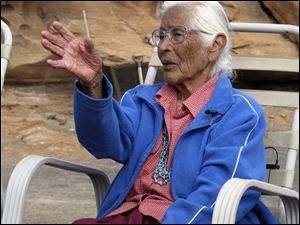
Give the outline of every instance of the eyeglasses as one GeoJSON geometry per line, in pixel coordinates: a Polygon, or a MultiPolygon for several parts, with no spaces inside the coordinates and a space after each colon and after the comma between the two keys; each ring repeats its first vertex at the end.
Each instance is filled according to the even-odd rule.
{"type": "Polygon", "coordinates": [[[161,40],[162,41],[167,35],[171,43],[175,45],[183,43],[187,37],[188,33],[193,32],[198,32],[206,34],[211,34],[209,33],[199,29],[192,29],[184,27],[172,27],[169,31],[163,30],[165,29],[160,28],[156,30],[152,33],[152,40],[155,46],[158,46],[161,40]]]}

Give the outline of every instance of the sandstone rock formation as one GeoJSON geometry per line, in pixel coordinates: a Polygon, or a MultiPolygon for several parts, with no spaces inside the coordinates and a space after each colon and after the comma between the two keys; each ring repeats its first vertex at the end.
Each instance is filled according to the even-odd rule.
{"type": "MultiPolygon", "coordinates": [[[[48,82],[68,80],[74,78],[63,71],[51,69],[45,62],[47,58],[54,57],[43,49],[40,43],[40,32],[45,29],[50,29],[50,24],[55,20],[63,22],[73,32],[83,40],[86,36],[83,24],[82,10],[86,10],[88,21],[89,29],[96,46],[103,58],[105,66],[127,63],[134,63],[131,56],[135,53],[140,53],[144,55],[144,61],[148,63],[151,53],[151,46],[143,41],[159,24],[159,19],[157,15],[157,1],[127,1],[123,2],[105,1],[101,2],[79,1],[1,1],[1,18],[8,23],[12,30],[13,36],[13,47],[11,59],[7,73],[6,82],[48,82]]],[[[233,44],[232,53],[239,55],[270,55],[281,56],[284,51],[285,57],[298,57],[298,45],[289,41],[281,35],[271,34],[256,34],[238,33],[233,35],[233,44]]],[[[244,1],[221,1],[231,21],[236,22],[249,22],[276,23],[273,17],[264,11],[260,2],[256,1],[252,2],[244,1]]],[[[272,6],[281,17],[284,18],[288,9],[280,10],[272,6]]],[[[280,22],[289,22],[292,20],[277,20],[280,22]]],[[[297,17],[300,14],[295,13],[291,18],[297,17]]],[[[278,7],[282,9],[287,1],[278,7]]]]}
{"type": "MultiPolygon", "coordinates": [[[[262,1],[265,7],[269,9],[274,17],[278,23],[285,24],[298,25],[299,27],[299,1],[262,1]]],[[[293,42],[298,43],[300,39],[296,36],[291,35],[289,37],[293,42]]]]}

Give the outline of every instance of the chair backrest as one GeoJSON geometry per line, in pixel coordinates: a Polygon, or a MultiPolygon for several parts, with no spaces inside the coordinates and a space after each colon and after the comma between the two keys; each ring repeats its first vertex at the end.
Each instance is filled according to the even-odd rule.
{"type": "MultiPolygon", "coordinates": [[[[10,30],[6,23],[1,20],[1,32],[3,32],[4,39],[4,43],[2,44],[1,42],[1,94],[2,92],[3,85],[4,83],[5,75],[7,67],[8,61],[9,61],[12,44],[12,35],[10,30]]],[[[2,184],[2,176],[1,178],[1,217],[2,219],[2,214],[5,202],[5,195],[2,184]]]]}
{"type": "Polygon", "coordinates": [[[10,29],[7,24],[3,21],[1,19],[1,32],[3,32],[4,39],[4,43],[2,44],[1,42],[1,93],[3,87],[7,66],[10,56],[12,45],[12,35],[10,29]]]}
{"type": "MultiPolygon", "coordinates": [[[[286,131],[266,131],[265,142],[272,145],[272,148],[283,148],[287,149],[286,154],[285,168],[278,169],[278,167],[274,165],[274,169],[268,169],[267,172],[266,181],[270,183],[285,187],[292,188],[293,186],[294,175],[296,166],[297,155],[299,147],[299,92],[268,91],[264,90],[259,90],[239,89],[244,93],[254,97],[262,106],[287,107],[294,109],[293,121],[290,130],[286,131]]],[[[299,58],[297,59],[259,57],[249,57],[233,56],[233,63],[236,70],[267,72],[283,72],[289,74],[296,74],[298,81],[299,79],[299,58]]],[[[237,32],[275,33],[292,34],[299,35],[299,27],[291,25],[271,24],[247,23],[231,23],[232,31],[237,32]]],[[[150,61],[148,71],[145,80],[145,84],[153,84],[155,80],[158,70],[162,65],[157,54],[158,49],[154,45],[152,57],[150,61]]]]}
{"type": "Polygon", "coordinates": [[[267,107],[271,106],[274,107],[279,107],[290,108],[293,112],[292,123],[289,130],[285,130],[275,131],[267,130],[265,137],[265,142],[266,146],[271,146],[273,150],[277,151],[276,154],[276,161],[274,158],[275,163],[267,169],[266,181],[273,184],[280,186],[289,188],[293,188],[295,173],[297,156],[299,148],[299,92],[268,91],[264,90],[251,90],[241,89],[242,92],[251,96],[255,98],[262,106],[267,107]],[[282,152],[286,156],[285,163],[279,169],[278,156],[278,152],[282,152]]]}

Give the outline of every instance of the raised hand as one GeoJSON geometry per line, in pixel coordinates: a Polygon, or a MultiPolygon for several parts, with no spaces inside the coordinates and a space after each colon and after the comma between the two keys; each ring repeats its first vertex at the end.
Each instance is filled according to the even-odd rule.
{"type": "Polygon", "coordinates": [[[57,35],[51,33],[47,31],[41,31],[42,40],[41,42],[44,48],[48,50],[58,56],[62,58],[58,60],[47,60],[47,63],[51,66],[55,68],[62,68],[67,70],[80,78],[84,83],[90,83],[94,81],[96,76],[102,73],[102,61],[99,55],[94,48],[94,45],[91,39],[86,40],[84,43],[72,34],[64,25],[56,21],[52,23],[53,27],[58,33],[57,35]]]}

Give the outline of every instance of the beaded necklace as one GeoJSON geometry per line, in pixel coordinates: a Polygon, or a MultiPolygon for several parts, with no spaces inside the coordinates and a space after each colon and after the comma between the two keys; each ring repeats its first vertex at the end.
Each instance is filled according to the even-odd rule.
{"type": "Polygon", "coordinates": [[[155,169],[153,179],[154,179],[154,183],[158,184],[161,186],[165,185],[169,182],[171,173],[167,169],[168,159],[169,145],[169,141],[167,129],[165,123],[163,124],[162,133],[162,147],[160,155],[160,159],[158,164],[155,169]]]}

